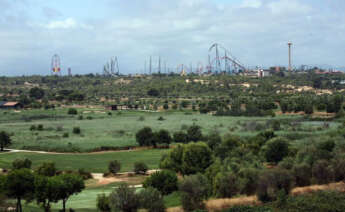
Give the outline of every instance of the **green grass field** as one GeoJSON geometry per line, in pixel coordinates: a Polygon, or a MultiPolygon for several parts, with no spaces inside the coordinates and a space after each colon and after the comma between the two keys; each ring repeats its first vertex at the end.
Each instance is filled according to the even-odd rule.
{"type": "Polygon", "coordinates": [[[54,162],[59,170],[75,170],[83,167],[86,171],[97,173],[103,173],[107,170],[108,162],[112,160],[118,160],[121,164],[121,172],[132,171],[133,169],[134,163],[139,161],[144,162],[148,165],[150,169],[154,169],[158,168],[160,158],[162,154],[169,150],[140,150],[136,151],[110,152],[101,153],[83,154],[50,154],[28,153],[0,153],[0,168],[11,168],[12,161],[18,158],[26,158],[30,159],[33,163],[33,168],[35,168],[44,162],[49,161],[54,162]]]}
{"type": "MultiPolygon", "coordinates": [[[[9,148],[65,152],[89,152],[101,147],[117,147],[136,146],[135,133],[145,126],[149,126],[156,131],[160,129],[167,129],[172,133],[184,129],[189,125],[196,124],[201,126],[204,134],[216,130],[222,135],[229,133],[236,134],[242,136],[249,136],[257,134],[260,130],[243,130],[243,124],[255,122],[265,124],[266,121],[274,119],[294,120],[302,118],[302,116],[290,115],[282,115],[274,118],[270,117],[221,117],[204,114],[180,112],[143,112],[133,111],[113,112],[111,116],[107,114],[105,110],[101,108],[97,109],[79,109],[79,114],[83,114],[84,120],[77,119],[79,115],[75,116],[67,115],[67,109],[45,110],[30,110],[18,112],[12,111],[1,112],[0,125],[0,130],[4,130],[12,134],[12,144],[9,148]],[[30,126],[41,124],[45,127],[43,131],[30,131],[30,126]],[[80,136],[72,133],[73,127],[81,127],[81,132],[80,136]],[[164,121],[157,120],[160,116],[164,117],[164,121]],[[63,137],[64,133],[68,133],[69,137],[63,137]],[[92,120],[85,119],[92,116],[92,120]]],[[[291,133],[283,129],[279,133],[284,134],[291,133]]],[[[331,128],[335,126],[331,124],[331,128]]],[[[313,123],[305,125],[308,126],[313,123]]]]}

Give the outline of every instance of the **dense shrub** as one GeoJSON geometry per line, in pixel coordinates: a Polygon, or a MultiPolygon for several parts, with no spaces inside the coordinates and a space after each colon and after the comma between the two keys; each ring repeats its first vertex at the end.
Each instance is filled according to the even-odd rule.
{"type": "Polygon", "coordinates": [[[214,193],[215,195],[220,198],[230,198],[237,194],[238,193],[240,189],[239,188],[238,180],[234,174],[230,173],[223,173],[221,172],[217,174],[214,181],[214,189],[213,187],[214,193]]]}
{"type": "Polygon", "coordinates": [[[121,169],[121,165],[119,161],[115,160],[114,161],[110,161],[108,165],[108,171],[113,174],[117,174],[120,170],[121,169]]]}
{"type": "Polygon", "coordinates": [[[258,182],[259,170],[254,168],[241,168],[237,174],[237,178],[239,182],[238,184],[239,184],[240,193],[242,194],[251,195],[255,193],[257,188],[258,182]]]}
{"type": "Polygon", "coordinates": [[[77,109],[73,108],[69,108],[67,113],[70,115],[77,115],[78,113],[77,109]]]}
{"type": "Polygon", "coordinates": [[[292,173],[294,177],[296,185],[297,186],[307,186],[311,184],[312,173],[311,172],[311,167],[307,164],[303,163],[301,164],[296,164],[292,169],[292,173]]]}
{"type": "Polygon", "coordinates": [[[97,196],[97,209],[101,211],[102,212],[110,212],[111,210],[109,202],[109,196],[108,198],[105,194],[101,194],[97,196]]]}
{"type": "Polygon", "coordinates": [[[137,174],[146,174],[147,170],[148,170],[148,166],[143,162],[135,162],[134,167],[134,172],[137,174]]]}
{"type": "Polygon", "coordinates": [[[177,131],[179,132],[175,132],[173,135],[173,141],[176,143],[185,143],[185,144],[189,142],[188,137],[188,136],[185,132],[181,131],[177,131]]]}
{"type": "Polygon", "coordinates": [[[276,163],[280,161],[289,154],[289,145],[287,140],[283,138],[279,137],[269,140],[269,141],[265,144],[262,150],[263,155],[265,158],[267,162],[272,162],[276,163]]]}
{"type": "Polygon", "coordinates": [[[136,134],[136,139],[137,143],[141,146],[151,146],[152,143],[152,139],[154,135],[151,128],[149,127],[144,127],[143,129],[139,130],[136,134]]]}
{"type": "Polygon", "coordinates": [[[181,198],[182,206],[185,211],[192,211],[198,209],[203,209],[204,205],[203,200],[206,200],[209,196],[211,192],[210,185],[209,187],[208,179],[204,176],[200,174],[196,174],[198,175],[192,175],[185,178],[181,183],[179,187],[179,189],[181,192],[181,198]]]}
{"type": "Polygon", "coordinates": [[[202,134],[201,127],[197,125],[193,125],[191,126],[187,129],[188,141],[192,141],[196,142],[201,141],[203,140],[203,136],[202,134]]]}
{"type": "Polygon", "coordinates": [[[149,187],[142,190],[139,193],[140,208],[143,208],[148,210],[148,212],[163,212],[165,211],[165,207],[163,197],[159,191],[157,189],[149,187]]]}
{"type": "Polygon", "coordinates": [[[56,166],[55,168],[55,163],[51,162],[46,162],[44,163],[38,167],[36,171],[37,173],[37,174],[50,177],[55,175],[57,171],[56,166]]]}
{"type": "Polygon", "coordinates": [[[266,170],[262,172],[258,180],[257,195],[259,200],[263,202],[272,201],[276,200],[278,192],[282,191],[286,193],[287,194],[289,194],[291,189],[292,189],[293,183],[293,178],[289,171],[282,169],[274,169],[270,170],[266,170]]]}
{"type": "Polygon", "coordinates": [[[43,124],[39,124],[37,127],[38,132],[39,131],[43,131],[44,129],[44,128],[43,124]]]}
{"type": "Polygon", "coordinates": [[[161,130],[155,133],[154,134],[154,135],[151,141],[153,146],[156,147],[158,143],[159,144],[170,144],[172,140],[171,136],[170,135],[169,131],[162,129],[161,130]]]}
{"type": "Polygon", "coordinates": [[[110,206],[114,211],[133,212],[137,211],[137,208],[138,210],[140,204],[139,199],[135,192],[135,189],[129,188],[128,184],[122,184],[112,192],[109,197],[109,202],[110,206]]]}
{"type": "Polygon", "coordinates": [[[186,144],[184,148],[182,160],[182,173],[186,175],[200,173],[204,173],[207,168],[212,164],[213,160],[213,154],[211,150],[206,143],[200,142],[196,143],[194,143],[186,144]]]}
{"type": "Polygon", "coordinates": [[[325,160],[318,160],[313,164],[312,171],[313,182],[317,184],[326,184],[330,182],[334,179],[334,172],[329,162],[325,160]]]}
{"type": "Polygon", "coordinates": [[[73,129],[73,133],[76,134],[80,134],[81,132],[81,131],[80,127],[74,127],[73,129]]]}
{"type": "Polygon", "coordinates": [[[164,195],[166,195],[172,193],[172,192],[177,190],[177,181],[178,181],[176,173],[172,171],[166,170],[162,170],[164,171],[158,171],[154,173],[144,181],[143,186],[146,188],[151,187],[155,188],[159,191],[164,195]]]}
{"type": "Polygon", "coordinates": [[[31,160],[30,160],[26,158],[27,159],[17,159],[12,162],[12,165],[13,169],[20,169],[25,168],[30,169],[32,164],[31,160]]]}

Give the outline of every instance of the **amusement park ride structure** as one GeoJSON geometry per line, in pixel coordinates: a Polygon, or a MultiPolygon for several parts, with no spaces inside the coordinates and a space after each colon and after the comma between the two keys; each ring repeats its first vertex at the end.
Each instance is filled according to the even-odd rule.
{"type": "Polygon", "coordinates": [[[61,75],[61,63],[59,55],[55,54],[56,55],[53,55],[51,63],[51,71],[52,75],[61,75]]]}

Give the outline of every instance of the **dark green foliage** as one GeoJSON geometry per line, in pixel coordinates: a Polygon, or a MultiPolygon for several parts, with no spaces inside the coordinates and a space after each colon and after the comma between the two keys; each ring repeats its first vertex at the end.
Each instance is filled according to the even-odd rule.
{"type": "Polygon", "coordinates": [[[9,146],[11,143],[11,139],[8,133],[4,131],[1,131],[0,134],[0,151],[3,151],[5,147],[9,146]]]}
{"type": "Polygon", "coordinates": [[[326,184],[332,182],[334,178],[334,173],[333,169],[328,161],[324,160],[318,160],[313,164],[312,171],[312,175],[314,183],[321,184],[326,184]]]}
{"type": "Polygon", "coordinates": [[[87,171],[82,168],[80,168],[79,170],[78,168],[77,174],[83,178],[85,180],[92,179],[92,174],[88,171],[87,171]]]}
{"type": "Polygon", "coordinates": [[[38,132],[39,131],[43,131],[44,129],[44,128],[43,124],[39,124],[37,127],[38,132]]]}
{"type": "Polygon", "coordinates": [[[335,146],[335,142],[332,140],[328,140],[323,142],[322,142],[318,144],[318,148],[321,150],[323,150],[327,151],[332,152],[335,146]]]}
{"type": "Polygon", "coordinates": [[[311,184],[312,173],[310,165],[303,163],[301,164],[296,164],[292,169],[292,174],[293,174],[296,185],[301,187],[303,186],[307,186],[311,184]]]}
{"type": "Polygon", "coordinates": [[[336,182],[343,181],[345,180],[345,159],[343,158],[337,158],[332,161],[333,167],[332,165],[334,172],[334,179],[336,182]]]}
{"type": "Polygon", "coordinates": [[[243,168],[242,170],[241,168],[237,175],[237,180],[239,181],[239,185],[240,193],[243,194],[250,195],[255,194],[257,187],[258,184],[259,170],[254,168],[243,168]]]}
{"type": "Polygon", "coordinates": [[[62,137],[64,138],[68,138],[69,137],[69,133],[65,132],[67,133],[63,133],[62,137]]]}
{"type": "Polygon", "coordinates": [[[72,174],[63,174],[58,176],[57,175],[57,179],[61,181],[62,183],[59,188],[58,191],[59,196],[59,200],[62,200],[63,206],[62,212],[63,211],[64,212],[66,209],[66,203],[71,196],[80,193],[85,187],[85,185],[82,177],[78,175],[72,174]]]}
{"type": "Polygon", "coordinates": [[[206,137],[206,141],[209,147],[213,150],[215,150],[218,145],[219,147],[220,143],[221,145],[222,139],[218,132],[213,132],[206,137]]]}
{"type": "Polygon", "coordinates": [[[56,176],[54,177],[38,176],[37,176],[36,175],[34,184],[35,192],[35,197],[37,204],[39,204],[43,207],[46,212],[49,212],[51,208],[51,203],[57,203],[60,199],[60,188],[61,190],[65,183],[56,176]]]}
{"type": "Polygon", "coordinates": [[[30,131],[35,131],[36,129],[36,125],[31,125],[30,127],[30,131]]]}
{"type": "Polygon", "coordinates": [[[179,132],[175,132],[173,135],[173,141],[176,143],[185,143],[185,144],[189,142],[188,137],[188,136],[185,132],[181,131],[177,131],[179,132]]]}
{"type": "Polygon", "coordinates": [[[157,189],[149,187],[144,189],[139,192],[140,208],[143,208],[148,210],[148,212],[163,212],[165,211],[165,207],[163,197],[160,192],[157,189]]]}
{"type": "Polygon", "coordinates": [[[78,113],[77,109],[73,108],[69,108],[67,113],[70,115],[77,115],[78,113]]]}
{"type": "Polygon", "coordinates": [[[154,133],[153,133],[151,128],[149,127],[144,127],[143,129],[139,130],[136,134],[136,139],[137,143],[141,146],[150,146],[152,143],[152,139],[154,135],[154,133]]]}
{"type": "Polygon", "coordinates": [[[289,194],[291,189],[292,189],[293,183],[293,178],[289,171],[282,169],[274,169],[270,170],[266,170],[261,173],[259,178],[258,181],[258,185],[257,190],[256,192],[259,200],[263,202],[273,201],[276,200],[278,192],[282,190],[287,194],[289,194]]]}
{"type": "Polygon", "coordinates": [[[168,110],[169,108],[169,106],[166,102],[163,106],[164,111],[165,110],[168,110]]]}
{"type": "Polygon", "coordinates": [[[115,160],[114,161],[110,161],[108,165],[108,171],[113,174],[117,174],[120,170],[121,169],[121,165],[119,161],[115,160]]]}
{"type": "Polygon", "coordinates": [[[160,168],[165,169],[173,170],[173,171],[182,173],[182,166],[183,158],[184,146],[182,145],[177,145],[174,149],[170,150],[171,151],[167,154],[163,155],[160,162],[160,168]]]}
{"type": "Polygon", "coordinates": [[[152,145],[156,147],[158,143],[159,144],[170,144],[172,140],[172,139],[170,135],[169,131],[162,129],[161,130],[155,133],[154,134],[153,139],[151,141],[152,145]]]}
{"type": "Polygon", "coordinates": [[[151,187],[155,188],[159,191],[164,195],[166,195],[172,193],[172,192],[177,190],[177,176],[175,172],[167,170],[162,170],[164,171],[160,171],[156,172],[149,177],[144,181],[143,186],[146,188],[151,187]]]}
{"type": "Polygon", "coordinates": [[[231,208],[223,211],[224,212],[273,212],[273,209],[267,207],[259,206],[235,206],[231,208]]]}
{"type": "Polygon", "coordinates": [[[213,191],[216,196],[220,198],[230,198],[237,194],[240,191],[239,186],[238,180],[234,174],[230,173],[223,173],[221,172],[217,174],[214,181],[213,191]]]}
{"type": "Polygon", "coordinates": [[[197,125],[194,125],[190,126],[187,130],[188,140],[190,141],[199,142],[197,141],[202,141],[203,139],[202,130],[201,132],[201,127],[197,125]]]}
{"type": "Polygon", "coordinates": [[[143,162],[135,162],[134,167],[134,172],[137,174],[146,174],[147,170],[148,170],[148,166],[143,162]]]}
{"type": "Polygon", "coordinates": [[[129,188],[128,184],[122,184],[112,192],[109,197],[109,203],[111,208],[115,211],[132,212],[136,212],[140,205],[139,199],[135,192],[135,189],[129,188]]]}
{"type": "Polygon", "coordinates": [[[55,163],[51,162],[46,162],[44,163],[38,167],[36,171],[37,173],[38,174],[44,176],[54,176],[56,174],[57,170],[55,166],[55,163]]]}
{"type": "Polygon", "coordinates": [[[109,196],[108,198],[105,194],[101,194],[97,196],[97,209],[101,211],[102,212],[110,212],[111,210],[109,202],[109,196]]]}
{"type": "Polygon", "coordinates": [[[149,90],[148,89],[147,95],[154,97],[158,97],[160,94],[160,93],[157,89],[153,89],[153,88],[149,90]]]}
{"type": "Polygon", "coordinates": [[[45,91],[43,89],[36,87],[32,88],[31,88],[29,92],[30,97],[33,98],[38,99],[42,99],[44,97],[45,91]]]}
{"type": "Polygon", "coordinates": [[[295,161],[293,157],[286,157],[281,161],[280,161],[278,165],[279,167],[284,169],[291,170],[293,168],[295,161]]]}
{"type": "Polygon", "coordinates": [[[220,157],[223,160],[235,149],[239,146],[241,142],[241,138],[240,138],[236,136],[231,135],[227,135],[222,142],[215,150],[216,156],[220,157]]]}
{"type": "Polygon", "coordinates": [[[22,169],[18,170],[15,170],[10,172],[6,178],[5,180],[4,187],[5,192],[8,197],[13,198],[17,200],[17,208],[19,212],[22,212],[22,206],[21,201],[25,199],[32,199],[34,192],[35,187],[34,186],[34,178],[35,180],[33,173],[28,169],[22,169]]]}
{"type": "Polygon", "coordinates": [[[80,134],[81,132],[81,131],[80,127],[74,127],[73,129],[73,133],[76,134],[80,134]]]}
{"type": "Polygon", "coordinates": [[[24,159],[17,159],[12,162],[12,165],[13,169],[20,169],[25,168],[30,169],[32,164],[31,160],[30,160],[26,158],[24,159]]]}
{"type": "Polygon", "coordinates": [[[207,145],[208,144],[201,142],[197,142],[199,143],[191,143],[186,145],[183,153],[182,162],[182,173],[185,175],[200,173],[204,173],[207,168],[212,164],[213,160],[213,154],[211,150],[207,145]]]}
{"type": "Polygon", "coordinates": [[[265,158],[267,162],[272,162],[276,163],[280,161],[289,154],[289,145],[287,140],[283,138],[279,137],[278,137],[270,140],[266,143],[262,150],[263,155],[265,158]]]}
{"type": "Polygon", "coordinates": [[[204,205],[203,200],[206,200],[209,196],[211,192],[210,186],[206,177],[200,174],[196,174],[198,175],[192,175],[187,177],[183,180],[179,186],[179,190],[181,191],[181,198],[182,206],[185,211],[192,211],[198,209],[203,209],[204,205]]]}

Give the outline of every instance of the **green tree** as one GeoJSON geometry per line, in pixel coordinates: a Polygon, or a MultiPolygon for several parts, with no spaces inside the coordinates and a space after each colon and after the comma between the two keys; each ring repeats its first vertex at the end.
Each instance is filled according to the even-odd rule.
{"type": "Polygon", "coordinates": [[[144,189],[139,192],[140,206],[140,208],[143,208],[148,210],[148,212],[164,212],[165,210],[164,200],[162,195],[161,194],[157,189],[150,187],[144,189]]]}
{"type": "Polygon", "coordinates": [[[171,136],[170,135],[169,131],[162,129],[161,130],[155,133],[154,134],[154,138],[153,136],[152,143],[154,147],[156,147],[158,143],[159,144],[170,144],[172,140],[171,136]]]}
{"type": "Polygon", "coordinates": [[[193,124],[195,125],[190,126],[187,130],[187,134],[188,138],[189,141],[193,141],[195,142],[202,141],[203,139],[202,130],[201,132],[201,127],[197,125],[193,124]]]}
{"type": "Polygon", "coordinates": [[[170,151],[170,152],[162,157],[160,163],[160,168],[165,169],[173,170],[173,171],[182,173],[182,164],[183,158],[184,146],[182,145],[177,145],[176,147],[171,150],[170,151]]]}
{"type": "Polygon", "coordinates": [[[4,151],[4,147],[6,147],[10,145],[11,144],[11,140],[9,134],[7,132],[3,131],[1,131],[0,134],[0,150],[3,151],[4,151]]]}
{"type": "Polygon", "coordinates": [[[34,182],[35,178],[31,170],[27,169],[22,169],[18,170],[14,170],[10,172],[6,178],[4,185],[6,193],[6,195],[10,198],[15,198],[17,201],[16,205],[17,211],[22,212],[22,206],[21,201],[24,199],[31,199],[34,194],[34,182]]]}
{"type": "Polygon", "coordinates": [[[211,191],[210,186],[208,180],[205,176],[201,174],[196,174],[198,175],[192,175],[185,178],[181,183],[179,187],[179,189],[181,192],[181,198],[182,206],[185,211],[192,211],[198,209],[203,209],[204,205],[203,201],[207,199],[210,195],[211,191]]]}
{"type": "Polygon", "coordinates": [[[195,174],[199,172],[204,173],[207,168],[212,164],[213,160],[213,155],[211,150],[206,143],[200,142],[196,143],[191,143],[186,145],[183,153],[182,162],[182,174],[187,175],[191,174],[195,174]]]}
{"type": "Polygon", "coordinates": [[[148,170],[148,166],[143,162],[135,162],[134,167],[134,172],[137,174],[146,174],[147,170],[148,170]]]}
{"type": "Polygon", "coordinates": [[[26,158],[24,159],[17,159],[12,162],[12,165],[13,169],[20,169],[25,168],[30,169],[32,164],[31,160],[30,160],[26,158]]]}
{"type": "Polygon", "coordinates": [[[110,161],[108,167],[108,171],[113,174],[117,174],[120,170],[121,169],[121,165],[119,161],[115,160],[114,161],[110,161]]]}
{"type": "Polygon", "coordinates": [[[66,210],[66,203],[71,196],[80,193],[85,187],[85,185],[82,177],[78,175],[72,174],[61,174],[63,175],[59,175],[58,178],[63,184],[60,186],[59,191],[59,199],[63,200],[62,201],[63,207],[62,211],[65,212],[66,210]]]}
{"type": "Polygon", "coordinates": [[[222,198],[230,198],[237,194],[240,191],[238,182],[235,175],[231,173],[223,173],[221,172],[217,174],[214,181],[214,193],[217,197],[222,198]]]}
{"type": "Polygon", "coordinates": [[[31,98],[40,99],[42,99],[44,97],[45,93],[43,89],[36,87],[32,88],[31,88],[29,92],[31,98]]]}
{"type": "Polygon", "coordinates": [[[109,197],[104,194],[101,194],[97,196],[97,209],[101,211],[102,212],[110,212],[111,210],[109,201],[109,197]]]}
{"type": "Polygon", "coordinates": [[[132,212],[136,212],[140,205],[139,199],[137,194],[135,193],[135,189],[131,188],[126,184],[122,184],[112,192],[109,197],[109,203],[111,208],[115,211],[132,212]]]}
{"type": "Polygon", "coordinates": [[[280,161],[289,154],[289,146],[288,142],[285,138],[279,137],[269,140],[263,147],[262,152],[267,162],[272,162],[277,163],[280,161]]]}
{"type": "Polygon", "coordinates": [[[166,195],[172,193],[172,192],[177,190],[177,183],[178,181],[176,173],[172,171],[166,170],[162,170],[164,171],[158,171],[152,174],[150,177],[146,178],[146,179],[143,184],[144,188],[152,187],[157,189],[159,191],[164,195],[166,195]]]}
{"type": "Polygon", "coordinates": [[[35,198],[38,204],[41,204],[45,212],[47,212],[51,211],[51,203],[57,203],[60,199],[60,193],[61,187],[63,187],[64,186],[62,180],[61,180],[56,176],[52,177],[40,176],[36,176],[34,184],[35,190],[35,198]]]}
{"type": "Polygon", "coordinates": [[[44,163],[36,169],[37,174],[50,177],[51,176],[55,176],[57,171],[56,166],[55,168],[55,163],[51,162],[46,162],[44,163]]]}
{"type": "Polygon", "coordinates": [[[154,134],[152,131],[153,130],[149,127],[144,127],[143,129],[139,130],[136,134],[136,139],[137,143],[141,146],[148,146],[152,145],[152,141],[154,134]]]}

